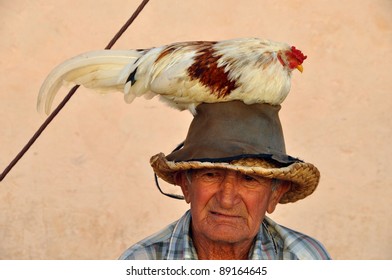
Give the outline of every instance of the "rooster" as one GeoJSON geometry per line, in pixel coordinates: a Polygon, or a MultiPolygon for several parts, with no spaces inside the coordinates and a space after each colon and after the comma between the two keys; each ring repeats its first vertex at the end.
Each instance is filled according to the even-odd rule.
{"type": "Polygon", "coordinates": [[[194,115],[196,106],[201,103],[210,103],[240,100],[247,104],[260,103],[268,103],[274,105],[281,104],[290,91],[292,71],[296,69],[303,71],[302,63],[307,57],[299,50],[287,44],[254,38],[242,38],[215,42],[205,41],[199,41],[175,43],[159,47],[140,50],[102,50],[89,52],[70,59],[57,66],[46,78],[40,90],[37,104],[38,110],[49,114],[54,97],[64,82],[69,82],[102,92],[118,91],[123,92],[125,101],[130,103],[138,96],[144,96],[149,99],[158,94],[161,99],[177,109],[182,110],[189,109],[194,115]]]}

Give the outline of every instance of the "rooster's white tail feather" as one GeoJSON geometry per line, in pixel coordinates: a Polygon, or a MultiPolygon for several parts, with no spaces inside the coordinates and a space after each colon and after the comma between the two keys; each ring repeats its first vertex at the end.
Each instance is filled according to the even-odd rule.
{"type": "Polygon", "coordinates": [[[100,92],[123,91],[127,77],[124,73],[124,69],[128,65],[132,64],[143,54],[134,50],[101,50],[86,53],[70,59],[57,66],[47,77],[41,87],[38,98],[37,107],[39,111],[45,111],[46,114],[49,114],[54,98],[61,86],[65,83],[71,83],[85,86],[100,92]]]}

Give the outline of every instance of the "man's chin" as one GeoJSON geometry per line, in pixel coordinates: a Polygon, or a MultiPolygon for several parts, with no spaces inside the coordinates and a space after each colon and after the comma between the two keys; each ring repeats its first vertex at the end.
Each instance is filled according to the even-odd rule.
{"type": "Polygon", "coordinates": [[[244,231],[244,227],[240,228],[238,226],[234,226],[230,224],[223,223],[212,226],[205,234],[210,240],[216,242],[231,243],[235,243],[240,242],[246,239],[247,235],[244,231]]]}

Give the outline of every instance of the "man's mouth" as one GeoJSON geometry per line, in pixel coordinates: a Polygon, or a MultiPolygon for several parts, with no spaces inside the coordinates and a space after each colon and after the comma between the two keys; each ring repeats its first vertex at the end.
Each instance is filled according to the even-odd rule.
{"type": "Polygon", "coordinates": [[[211,214],[218,218],[241,218],[241,216],[233,214],[220,212],[212,211],[210,211],[211,214]]]}

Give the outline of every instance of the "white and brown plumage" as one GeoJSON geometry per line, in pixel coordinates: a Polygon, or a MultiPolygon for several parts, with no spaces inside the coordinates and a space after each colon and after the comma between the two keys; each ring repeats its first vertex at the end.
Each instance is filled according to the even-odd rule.
{"type": "Polygon", "coordinates": [[[247,104],[259,103],[280,104],[286,97],[290,90],[292,70],[297,69],[302,72],[302,61],[307,58],[301,52],[285,43],[280,43],[254,38],[245,38],[213,42],[201,41],[177,43],[144,50],[104,50],[89,52],[65,61],[53,70],[46,79],[41,87],[38,99],[38,109],[49,113],[55,95],[64,82],[70,82],[94,89],[100,92],[113,91],[122,91],[125,95],[125,101],[129,103],[137,96],[151,97],[157,95],[172,106],[181,110],[188,109],[194,114],[197,104],[241,100],[247,104]]]}

